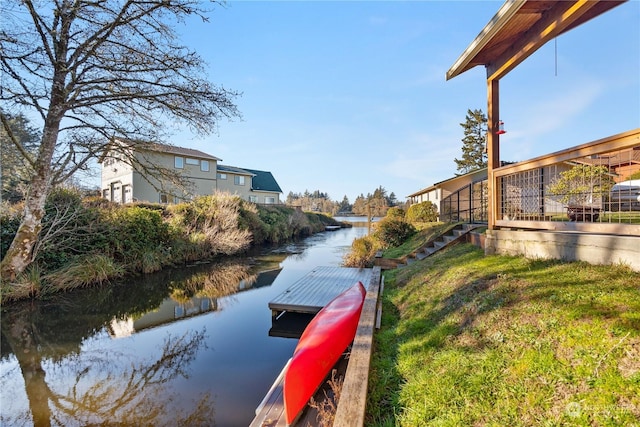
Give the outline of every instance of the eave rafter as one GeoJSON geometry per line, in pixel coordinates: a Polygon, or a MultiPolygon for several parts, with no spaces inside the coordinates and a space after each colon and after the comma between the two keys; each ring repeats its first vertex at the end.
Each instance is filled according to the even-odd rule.
{"type": "Polygon", "coordinates": [[[576,2],[558,2],[550,9],[545,11],[540,19],[523,35],[518,35],[516,43],[512,43],[510,47],[492,61],[486,64],[487,80],[495,80],[503,77],[546,43],[574,26],[593,8],[597,6],[600,2],[589,0],[581,0],[576,2]]]}
{"type": "Polygon", "coordinates": [[[550,40],[629,0],[507,0],[446,73],[446,79],[449,80],[477,66],[485,66],[488,80],[499,80],[550,40]]]}

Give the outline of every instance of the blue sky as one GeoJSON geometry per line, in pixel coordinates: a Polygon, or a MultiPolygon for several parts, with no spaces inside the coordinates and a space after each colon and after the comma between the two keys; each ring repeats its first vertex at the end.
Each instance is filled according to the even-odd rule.
{"type": "MultiPolygon", "coordinates": [[[[462,126],[468,109],[481,109],[486,113],[486,75],[483,67],[477,67],[447,82],[445,73],[503,4],[496,1],[379,1],[373,2],[347,1],[232,1],[225,7],[216,7],[206,24],[193,19],[180,29],[183,43],[196,50],[207,63],[211,82],[243,93],[236,101],[243,120],[221,121],[217,133],[205,137],[177,134],[173,144],[198,149],[223,159],[222,164],[271,171],[283,190],[283,199],[288,193],[320,190],[339,201],[346,195],[350,201],[381,186],[402,201],[411,193],[456,175],[455,157],[461,157],[462,126]]],[[[523,160],[640,127],[640,1],[632,0],[557,38],[557,52],[551,41],[500,81],[500,109],[507,133],[501,137],[501,160],[523,160]]]]}

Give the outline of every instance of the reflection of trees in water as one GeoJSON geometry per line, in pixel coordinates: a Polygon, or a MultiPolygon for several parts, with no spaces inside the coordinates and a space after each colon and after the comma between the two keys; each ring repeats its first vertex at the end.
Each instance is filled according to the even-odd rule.
{"type": "MultiPolygon", "coordinates": [[[[166,338],[158,358],[146,361],[135,360],[127,363],[127,355],[110,352],[97,351],[86,356],[74,356],[73,363],[56,363],[48,371],[49,377],[60,378],[55,387],[49,387],[44,378],[44,371],[40,365],[41,379],[37,384],[38,390],[30,394],[30,408],[35,425],[212,425],[214,418],[213,402],[209,394],[203,395],[190,410],[176,409],[171,403],[180,400],[179,408],[186,408],[181,396],[167,394],[167,384],[178,377],[189,378],[188,367],[200,349],[205,347],[204,332],[190,331],[182,336],[166,338]]],[[[3,425],[15,425],[20,420],[28,419],[28,414],[12,414],[13,420],[4,414],[1,419],[3,425]]],[[[27,378],[24,368],[23,375],[27,378]]]]}
{"type": "MultiPolygon", "coordinates": [[[[202,333],[168,340],[159,359],[145,366],[143,362],[127,367],[120,363],[124,355],[111,353],[107,358],[93,356],[88,363],[81,346],[111,324],[112,320],[132,318],[157,309],[171,292],[174,297],[188,299],[193,296],[215,298],[237,292],[240,281],[244,281],[247,288],[256,281],[257,274],[249,275],[249,265],[241,261],[160,272],[121,286],[106,286],[57,295],[46,301],[30,301],[3,307],[2,328],[2,359],[6,362],[11,354],[15,355],[21,370],[28,402],[30,414],[1,414],[0,421],[2,425],[28,425],[31,416],[34,425],[67,425],[71,419],[74,425],[121,423],[127,425],[149,425],[168,417],[173,417],[178,425],[211,425],[213,414],[210,396],[203,396],[189,413],[183,414],[178,411],[167,413],[171,405],[172,396],[155,399],[155,394],[161,392],[166,381],[177,376],[184,376],[186,365],[193,360],[196,348],[202,343],[202,333]],[[76,383],[63,393],[54,392],[69,378],[76,378],[76,383]],[[63,375],[55,375],[59,370],[73,370],[63,375]],[[141,422],[129,423],[135,416],[141,422]]],[[[5,398],[10,376],[3,375],[0,381],[5,398]]]]}
{"type": "MultiPolygon", "coordinates": [[[[120,285],[97,287],[56,295],[45,301],[27,301],[2,307],[2,364],[7,367],[12,356],[16,358],[24,384],[27,401],[23,403],[22,392],[16,393],[15,410],[4,404],[0,418],[0,425],[169,425],[212,425],[214,412],[211,395],[205,394],[193,398],[194,402],[185,402],[183,397],[170,393],[169,382],[187,376],[188,365],[194,360],[196,352],[204,345],[203,333],[194,332],[179,338],[168,338],[154,360],[141,360],[138,355],[119,352],[99,353],[86,350],[102,339],[114,319],[122,320],[140,317],[159,308],[168,296],[180,302],[186,302],[193,298],[220,298],[248,288],[271,285],[280,270],[278,265],[287,255],[269,254],[259,256],[260,269],[256,268],[257,261],[248,258],[229,260],[225,262],[163,271],[136,278],[120,285]],[[266,265],[275,268],[268,272],[260,271],[266,265]],[[17,414],[22,405],[29,407],[17,414]]],[[[15,371],[5,372],[0,377],[0,387],[3,399],[11,400],[10,391],[20,384],[15,371]]]]}
{"type": "Polygon", "coordinates": [[[256,280],[258,274],[249,274],[250,266],[246,264],[234,263],[224,263],[216,266],[216,268],[196,273],[190,276],[184,280],[172,283],[171,288],[171,298],[179,302],[185,302],[194,297],[205,298],[220,298],[238,292],[240,282],[244,282],[245,288],[249,288],[256,280]]]}

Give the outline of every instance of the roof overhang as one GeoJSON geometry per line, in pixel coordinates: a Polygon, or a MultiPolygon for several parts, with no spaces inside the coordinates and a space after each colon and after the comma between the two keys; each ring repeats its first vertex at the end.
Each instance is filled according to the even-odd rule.
{"type": "Polygon", "coordinates": [[[487,80],[499,80],[547,42],[552,39],[629,0],[552,0],[507,0],[498,11],[446,73],[446,79],[449,80],[479,65],[485,65],[487,72],[487,80]]]}

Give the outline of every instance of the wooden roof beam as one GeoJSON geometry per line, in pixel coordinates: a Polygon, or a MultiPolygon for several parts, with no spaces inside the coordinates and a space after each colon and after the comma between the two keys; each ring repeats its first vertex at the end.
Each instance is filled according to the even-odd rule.
{"type": "Polygon", "coordinates": [[[498,34],[509,21],[525,3],[525,0],[518,0],[511,2],[505,2],[489,23],[478,35],[446,73],[446,80],[449,80],[464,72],[478,64],[472,62],[483,50],[495,35],[498,34]]]}
{"type": "Polygon", "coordinates": [[[589,0],[580,0],[575,2],[558,2],[554,8],[545,12],[543,17],[522,37],[519,38],[520,42],[516,43],[493,61],[486,65],[487,75],[487,80],[498,80],[503,77],[546,43],[569,28],[572,28],[576,22],[592,8],[600,2],[589,0]]]}

